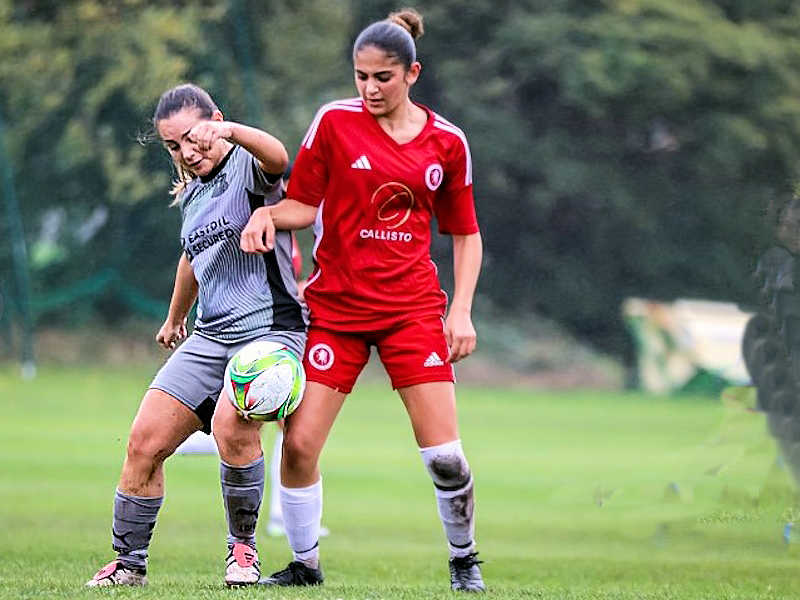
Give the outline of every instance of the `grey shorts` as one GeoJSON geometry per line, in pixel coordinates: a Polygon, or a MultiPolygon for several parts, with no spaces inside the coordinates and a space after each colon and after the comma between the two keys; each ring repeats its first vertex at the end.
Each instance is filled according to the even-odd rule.
{"type": "Polygon", "coordinates": [[[149,387],[160,390],[174,397],[196,413],[203,424],[203,431],[210,433],[212,416],[223,385],[224,372],[228,361],[237,351],[249,343],[258,340],[274,341],[284,344],[302,360],[307,335],[303,332],[276,331],[263,336],[232,344],[221,343],[195,333],[191,334],[176,350],[158,372],[149,387]]]}

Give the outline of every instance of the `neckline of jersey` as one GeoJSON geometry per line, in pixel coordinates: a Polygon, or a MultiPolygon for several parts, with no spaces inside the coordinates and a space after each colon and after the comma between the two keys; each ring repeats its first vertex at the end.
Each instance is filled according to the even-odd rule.
{"type": "Polygon", "coordinates": [[[434,118],[434,113],[430,108],[422,104],[412,101],[414,105],[424,110],[426,114],[427,118],[425,125],[415,137],[408,141],[403,143],[398,142],[388,133],[383,129],[376,119],[367,109],[362,98],[362,109],[364,113],[379,131],[389,142],[399,149],[409,147],[422,140],[427,131],[433,126],[434,118]]]}
{"type": "Polygon", "coordinates": [[[233,153],[237,146],[236,144],[233,144],[231,148],[225,156],[207,175],[203,176],[199,176],[200,181],[204,184],[209,182],[223,169],[233,153]]]}

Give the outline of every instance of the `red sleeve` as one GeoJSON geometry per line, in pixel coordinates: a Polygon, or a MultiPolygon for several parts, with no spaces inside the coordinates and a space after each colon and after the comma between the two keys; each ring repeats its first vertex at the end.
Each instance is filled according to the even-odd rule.
{"type": "Polygon", "coordinates": [[[445,179],[436,199],[434,208],[440,234],[467,235],[479,232],[473,194],[471,157],[466,139],[462,134],[455,139],[444,168],[445,174],[445,179]]]}
{"type": "Polygon", "coordinates": [[[325,135],[328,129],[322,109],[312,123],[301,145],[291,171],[287,193],[287,197],[312,206],[319,206],[325,195],[328,182],[327,155],[327,147],[325,135]]]}

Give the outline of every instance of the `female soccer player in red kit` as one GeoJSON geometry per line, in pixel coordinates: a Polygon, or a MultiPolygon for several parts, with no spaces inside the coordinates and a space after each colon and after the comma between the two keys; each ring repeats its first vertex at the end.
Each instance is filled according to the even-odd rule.
{"type": "Polygon", "coordinates": [[[463,131],[426,107],[411,101],[408,92],[421,73],[413,39],[422,34],[422,19],[416,11],[404,10],[365,28],[355,42],[353,54],[358,98],[333,102],[321,107],[308,130],[294,164],[286,200],[268,209],[258,208],[242,236],[242,250],[262,253],[270,250],[275,229],[296,229],[315,224],[314,267],[304,292],[312,316],[304,363],[308,383],[302,404],[286,422],[281,494],[285,525],[295,560],[261,583],[276,585],[314,585],[322,582],[318,544],[323,488],[317,461],[333,422],[374,346],[407,409],[423,461],[433,481],[441,519],[449,543],[451,588],[463,591],[484,591],[474,540],[473,479],[461,445],[457,424],[453,364],[473,352],[477,340],[470,313],[482,256],[482,244],[474,208],[470,151],[463,131]],[[455,291],[446,317],[447,301],[430,258],[430,223],[435,214],[440,232],[453,237],[455,291]]]}

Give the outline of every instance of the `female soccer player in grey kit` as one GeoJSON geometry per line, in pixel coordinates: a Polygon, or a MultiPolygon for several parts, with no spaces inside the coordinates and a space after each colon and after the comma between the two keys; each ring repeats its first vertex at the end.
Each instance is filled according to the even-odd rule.
{"type": "Polygon", "coordinates": [[[229,585],[247,585],[259,582],[260,567],[255,545],[256,522],[263,494],[265,468],[258,423],[241,419],[222,391],[224,369],[229,358],[247,342],[258,340],[279,341],[301,357],[304,349],[307,318],[299,300],[292,268],[292,244],[290,232],[282,232],[273,252],[259,256],[240,251],[240,235],[254,209],[280,200],[280,178],[289,161],[283,144],[267,132],[225,120],[207,91],[187,83],[169,90],[161,96],[152,121],[179,174],[173,192],[182,212],[181,244],[184,251],[179,261],[168,316],[156,336],[158,343],[171,350],[186,336],[186,317],[195,299],[199,300],[194,331],[160,369],[144,396],[130,432],[126,456],[114,502],[112,545],[118,557],[97,573],[86,586],[145,585],[149,542],[164,495],[163,463],[188,436],[198,430],[213,431],[219,451],[222,494],[229,530],[225,582],[229,585]]]}

